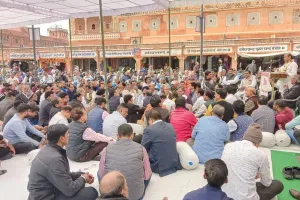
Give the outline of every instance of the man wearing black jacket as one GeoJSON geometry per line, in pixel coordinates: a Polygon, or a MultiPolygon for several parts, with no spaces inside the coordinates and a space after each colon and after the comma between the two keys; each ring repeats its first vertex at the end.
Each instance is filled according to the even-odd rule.
{"type": "MultiPolygon", "coordinates": [[[[300,75],[296,75],[292,77],[291,82],[293,86],[289,89],[288,86],[285,86],[285,89],[283,93],[283,99],[293,100],[298,98],[300,95],[300,75]]],[[[287,106],[293,109],[297,108],[296,107],[296,101],[292,102],[287,102],[287,106]]]]}
{"type": "Polygon", "coordinates": [[[97,199],[98,193],[93,187],[85,187],[85,183],[92,184],[94,181],[94,177],[86,171],[86,173],[78,172],[74,173],[70,172],[70,168],[64,147],[68,143],[69,135],[67,126],[62,124],[56,124],[48,127],[47,136],[49,144],[42,148],[33,161],[29,176],[29,181],[28,186],[29,196],[28,200],[92,200],[97,199]]]}

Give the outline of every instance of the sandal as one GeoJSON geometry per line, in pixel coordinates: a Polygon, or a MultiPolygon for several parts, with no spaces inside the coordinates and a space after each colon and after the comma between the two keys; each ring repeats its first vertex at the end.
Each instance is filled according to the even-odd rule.
{"type": "Polygon", "coordinates": [[[7,171],[7,170],[0,170],[0,176],[8,172],[7,171]]]}

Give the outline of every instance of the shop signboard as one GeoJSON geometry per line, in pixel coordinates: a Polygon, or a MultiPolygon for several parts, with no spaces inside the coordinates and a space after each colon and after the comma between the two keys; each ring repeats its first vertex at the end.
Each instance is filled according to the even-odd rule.
{"type": "Polygon", "coordinates": [[[97,57],[97,53],[96,52],[84,51],[82,52],[72,52],[72,57],[75,58],[93,58],[97,57]]]}
{"type": "Polygon", "coordinates": [[[253,53],[270,52],[281,52],[288,51],[288,45],[266,45],[264,46],[244,46],[238,47],[238,53],[253,53]]]}
{"type": "MultiPolygon", "coordinates": [[[[213,48],[203,48],[203,53],[204,55],[219,54],[225,54],[232,53],[233,50],[232,47],[215,47],[213,48]]],[[[200,55],[201,51],[200,53],[200,48],[187,48],[184,50],[184,54],[187,55],[200,55]]]]}
{"type": "MultiPolygon", "coordinates": [[[[127,50],[123,50],[125,51],[107,51],[105,52],[106,58],[121,58],[132,57],[136,54],[135,53],[134,51],[127,50]]],[[[101,51],[100,53],[101,57],[103,57],[103,53],[101,51]]]]}
{"type": "MultiPolygon", "coordinates": [[[[141,50],[141,56],[144,57],[152,57],[165,56],[169,56],[169,50],[162,49],[160,50],[141,50]]],[[[171,55],[174,56],[178,56],[182,54],[182,50],[180,49],[171,49],[171,55]]]]}
{"type": "Polygon", "coordinates": [[[40,53],[39,55],[40,59],[46,59],[61,58],[65,58],[65,53],[40,53]]]}
{"type": "Polygon", "coordinates": [[[11,53],[9,57],[11,58],[9,59],[34,59],[34,57],[33,53],[11,53]]]}

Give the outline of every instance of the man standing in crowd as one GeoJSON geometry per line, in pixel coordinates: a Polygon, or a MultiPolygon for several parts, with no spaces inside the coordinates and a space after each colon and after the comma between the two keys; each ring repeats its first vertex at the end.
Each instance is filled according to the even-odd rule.
{"type": "MultiPolygon", "coordinates": [[[[200,118],[198,122],[194,128],[192,135],[192,139],[195,141],[192,147],[194,151],[197,155],[200,163],[204,163],[210,159],[221,158],[226,140],[228,142],[230,138],[230,134],[228,126],[222,119],[226,110],[220,105],[214,105],[212,112],[212,116],[207,116],[200,118]]],[[[192,144],[194,142],[187,142],[192,144]]]]}
{"type": "Polygon", "coordinates": [[[228,183],[222,186],[223,191],[230,197],[234,199],[242,199],[269,200],[273,198],[283,190],[283,185],[280,181],[272,180],[269,161],[267,155],[258,148],[260,143],[262,142],[262,133],[258,124],[253,124],[249,126],[244,135],[243,141],[239,141],[227,144],[225,147],[222,157],[222,159],[226,164],[228,168],[228,183]],[[260,177],[260,183],[255,181],[260,177]]]}
{"type": "Polygon", "coordinates": [[[8,140],[14,147],[15,149],[17,154],[26,153],[37,148],[37,147],[41,148],[42,146],[41,142],[45,139],[45,135],[39,131],[34,127],[30,124],[26,118],[28,117],[28,113],[30,110],[30,106],[26,104],[20,104],[17,108],[17,112],[14,116],[5,126],[3,133],[4,138],[8,140]],[[29,137],[26,133],[27,130],[30,134],[35,135],[41,138],[42,139],[41,141],[37,141],[29,137]]]}
{"type": "Polygon", "coordinates": [[[262,133],[263,132],[265,132],[274,133],[275,125],[275,115],[274,110],[273,110],[267,105],[268,103],[268,98],[265,96],[260,96],[258,99],[258,109],[254,110],[251,115],[252,118],[254,122],[260,125],[262,133]]]}
{"type": "Polygon", "coordinates": [[[108,112],[104,110],[105,108],[106,102],[107,104],[106,99],[100,97],[96,97],[95,99],[95,103],[96,107],[94,108],[88,113],[87,122],[88,127],[95,131],[95,132],[103,134],[103,123],[104,119],[110,114],[108,112]]]}
{"type": "Polygon", "coordinates": [[[278,80],[276,84],[276,86],[281,94],[284,94],[284,88],[287,84],[290,88],[291,86],[291,79],[292,77],[297,75],[298,66],[296,62],[294,62],[293,57],[291,53],[288,53],[284,55],[284,60],[285,64],[281,67],[279,68],[279,72],[282,72],[287,74],[288,76],[287,78],[283,78],[278,80]]]}
{"type": "Polygon", "coordinates": [[[246,70],[250,71],[252,75],[256,75],[257,69],[257,67],[255,63],[255,60],[252,60],[251,64],[249,64],[246,68],[246,70]]]}
{"type": "Polygon", "coordinates": [[[152,174],[150,166],[149,159],[147,152],[144,147],[137,143],[132,140],[134,136],[132,127],[128,124],[123,124],[118,127],[118,138],[117,142],[109,145],[105,148],[101,154],[101,159],[100,161],[98,174],[100,181],[107,172],[113,171],[120,171],[125,177],[127,181],[129,190],[129,200],[138,200],[143,198],[146,189],[149,183],[152,174]]]}
{"type": "Polygon", "coordinates": [[[66,200],[70,199],[75,200],[96,200],[98,196],[98,192],[92,187],[85,187],[85,183],[92,184],[94,181],[94,176],[88,173],[78,172],[74,173],[70,172],[70,167],[64,147],[68,144],[69,138],[68,126],[61,124],[55,124],[47,128],[47,134],[48,144],[42,149],[39,152],[33,161],[30,171],[28,186],[29,195],[28,200],[43,200],[47,199],[60,200],[66,200]]]}
{"type": "Polygon", "coordinates": [[[111,114],[106,117],[103,123],[103,135],[110,137],[111,137],[116,140],[117,138],[117,131],[119,126],[123,124],[127,123],[126,117],[128,114],[128,108],[126,104],[120,104],[117,109],[117,111],[115,111],[111,114]]]}
{"type": "Polygon", "coordinates": [[[161,120],[161,116],[159,112],[151,109],[149,117],[149,125],[144,131],[142,140],[142,144],[147,151],[149,156],[151,168],[154,173],[158,173],[162,177],[174,173],[178,170],[182,169],[180,164],[179,157],[176,147],[176,135],[174,129],[171,124],[165,122],[161,120]]]}

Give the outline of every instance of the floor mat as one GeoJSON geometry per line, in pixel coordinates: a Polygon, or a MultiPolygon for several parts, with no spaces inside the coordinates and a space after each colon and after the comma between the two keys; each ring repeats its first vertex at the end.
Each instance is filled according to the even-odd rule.
{"type": "Polygon", "coordinates": [[[298,161],[297,157],[300,157],[299,153],[292,153],[272,150],[271,153],[272,162],[273,170],[273,175],[275,180],[279,180],[283,183],[284,187],[284,189],[282,193],[277,196],[278,200],[294,200],[294,199],[289,193],[289,189],[293,189],[300,190],[299,186],[300,184],[300,180],[288,180],[284,178],[282,173],[282,169],[287,166],[300,166],[300,164],[298,161]]]}

